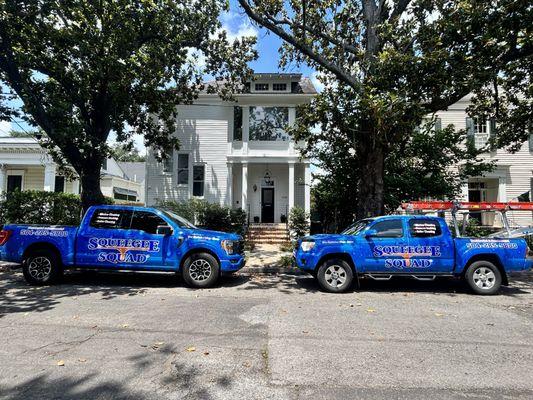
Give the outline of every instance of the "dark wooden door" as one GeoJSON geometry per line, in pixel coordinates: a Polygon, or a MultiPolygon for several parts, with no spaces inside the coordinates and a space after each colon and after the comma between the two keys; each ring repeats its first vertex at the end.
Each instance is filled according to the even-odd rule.
{"type": "Polygon", "coordinates": [[[274,223],[274,188],[262,188],[261,193],[261,223],[274,223]]]}

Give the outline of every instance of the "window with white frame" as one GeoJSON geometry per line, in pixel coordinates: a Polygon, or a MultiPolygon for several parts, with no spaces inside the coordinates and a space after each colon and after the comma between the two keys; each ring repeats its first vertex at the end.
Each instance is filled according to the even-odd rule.
{"type": "Polygon", "coordinates": [[[205,179],[205,165],[194,165],[193,168],[193,196],[198,197],[203,197],[204,195],[205,179]]]}
{"type": "Polygon", "coordinates": [[[268,91],[269,89],[269,84],[267,83],[255,83],[254,87],[255,91],[268,91]]]}
{"type": "Polygon", "coordinates": [[[189,182],[189,154],[185,153],[181,153],[179,154],[178,155],[178,181],[177,183],[181,185],[187,185],[189,182]]]}
{"type": "Polygon", "coordinates": [[[472,117],[471,133],[473,137],[473,142],[476,149],[481,149],[485,147],[489,141],[490,137],[488,126],[487,118],[484,116],[478,116],[473,118],[472,117]]]}
{"type": "Polygon", "coordinates": [[[287,91],[287,84],[285,83],[273,83],[273,91],[287,91]]]}

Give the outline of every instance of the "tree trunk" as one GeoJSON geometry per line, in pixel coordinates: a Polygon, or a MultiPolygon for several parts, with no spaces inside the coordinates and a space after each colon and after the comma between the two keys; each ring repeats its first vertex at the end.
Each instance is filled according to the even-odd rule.
{"type": "Polygon", "coordinates": [[[81,185],[81,200],[84,214],[88,208],[94,205],[100,205],[105,203],[105,198],[102,193],[100,187],[100,167],[97,168],[95,164],[91,167],[85,168],[81,171],[80,177],[81,185]]]}
{"type": "Polygon", "coordinates": [[[360,172],[358,192],[358,196],[357,219],[365,218],[384,214],[384,170],[385,150],[382,144],[369,138],[367,142],[360,144],[358,157],[360,158],[360,172]]]}

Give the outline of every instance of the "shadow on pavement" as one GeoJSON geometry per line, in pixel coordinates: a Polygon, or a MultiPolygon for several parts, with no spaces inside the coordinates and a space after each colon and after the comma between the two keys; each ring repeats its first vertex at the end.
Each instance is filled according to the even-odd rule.
{"type": "MultiPolygon", "coordinates": [[[[169,273],[125,272],[67,271],[60,284],[49,286],[31,286],[26,283],[20,270],[17,271],[0,271],[0,318],[10,313],[41,312],[52,309],[64,298],[93,294],[100,294],[103,300],[108,300],[121,296],[134,296],[144,294],[150,288],[173,288],[186,286],[177,274],[169,273]]],[[[223,276],[218,286],[237,286],[245,284],[249,280],[248,276],[235,275],[237,276],[223,276]]],[[[200,289],[188,289],[192,290],[202,290],[200,289]]]]}

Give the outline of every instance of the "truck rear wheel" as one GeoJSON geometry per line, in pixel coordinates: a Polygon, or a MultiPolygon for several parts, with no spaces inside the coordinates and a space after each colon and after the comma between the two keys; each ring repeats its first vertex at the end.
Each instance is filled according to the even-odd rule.
{"type": "Polygon", "coordinates": [[[329,292],[336,293],[343,292],[352,286],[353,278],[353,272],[351,266],[345,261],[341,259],[330,259],[323,263],[319,268],[317,274],[317,279],[322,289],[329,292]]]}
{"type": "Polygon", "coordinates": [[[501,271],[491,262],[481,260],[473,263],[469,266],[465,274],[465,278],[468,284],[474,293],[482,295],[491,295],[497,293],[501,287],[502,281],[501,271]]]}
{"type": "Polygon", "coordinates": [[[54,252],[47,250],[37,250],[30,253],[23,261],[23,274],[27,282],[33,285],[48,285],[56,283],[61,278],[63,271],[60,261],[54,252]]]}
{"type": "Polygon", "coordinates": [[[220,273],[220,268],[217,260],[213,256],[208,253],[195,253],[188,257],[184,263],[183,268],[183,277],[186,283],[190,286],[200,288],[212,287],[218,280],[220,273]]]}

